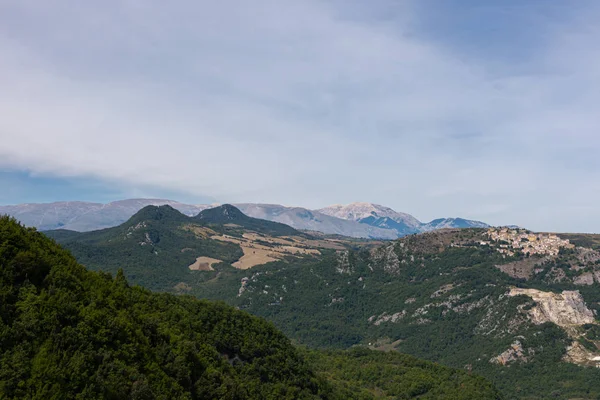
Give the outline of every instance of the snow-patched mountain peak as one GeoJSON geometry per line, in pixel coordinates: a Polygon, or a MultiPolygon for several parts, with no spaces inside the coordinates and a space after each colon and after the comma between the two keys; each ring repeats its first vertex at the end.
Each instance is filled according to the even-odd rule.
{"type": "Polygon", "coordinates": [[[380,218],[388,218],[394,221],[402,223],[410,227],[417,227],[421,225],[421,222],[411,215],[409,214],[398,212],[388,207],[376,204],[365,202],[356,202],[345,205],[338,204],[323,208],[318,211],[324,214],[347,220],[360,221],[371,217],[380,218]]]}
{"type": "Polygon", "coordinates": [[[448,228],[488,228],[490,225],[480,221],[468,220],[461,218],[440,218],[424,224],[421,227],[421,231],[429,231],[448,228]]]}

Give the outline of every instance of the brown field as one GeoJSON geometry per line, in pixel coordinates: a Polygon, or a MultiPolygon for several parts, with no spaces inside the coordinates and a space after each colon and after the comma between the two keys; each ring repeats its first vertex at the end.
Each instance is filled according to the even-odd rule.
{"type": "MultiPolygon", "coordinates": [[[[242,237],[252,240],[260,240],[275,244],[297,248],[304,248],[314,250],[318,248],[322,248],[338,250],[343,250],[346,248],[341,244],[332,240],[314,240],[296,236],[289,236],[275,237],[265,236],[255,233],[245,233],[242,237]]],[[[312,252],[312,254],[321,254],[312,252]]]]}
{"type": "Polygon", "coordinates": [[[306,255],[319,255],[322,253],[317,249],[308,247],[307,245],[290,238],[276,238],[255,233],[244,233],[242,238],[225,235],[220,236],[216,235],[211,237],[212,239],[230,242],[237,244],[242,248],[244,255],[236,262],[232,264],[235,268],[242,269],[247,269],[259,265],[278,260],[286,256],[294,256],[298,257],[306,255]],[[267,246],[259,242],[268,242],[274,246],[267,246]]]}
{"type": "Polygon", "coordinates": [[[240,244],[244,253],[244,255],[236,262],[231,265],[236,268],[244,270],[251,268],[255,266],[278,260],[282,255],[278,253],[272,251],[272,249],[249,247],[245,245],[240,244]]]}
{"type": "Polygon", "coordinates": [[[194,263],[189,266],[190,271],[191,270],[202,271],[210,271],[214,270],[212,267],[213,264],[216,264],[222,262],[222,260],[220,260],[208,257],[198,257],[194,263]]]}
{"type": "Polygon", "coordinates": [[[287,238],[291,239],[304,245],[313,248],[322,248],[336,250],[344,250],[347,248],[341,243],[345,243],[334,239],[326,239],[318,240],[307,239],[300,237],[292,236],[287,238]]]}

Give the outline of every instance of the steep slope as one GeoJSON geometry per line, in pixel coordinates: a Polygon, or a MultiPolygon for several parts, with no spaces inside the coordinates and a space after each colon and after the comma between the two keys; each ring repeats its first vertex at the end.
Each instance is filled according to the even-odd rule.
{"type": "Polygon", "coordinates": [[[14,217],[25,225],[35,227],[41,230],[64,229],[78,231],[89,231],[116,226],[124,222],[141,209],[147,206],[169,205],[183,213],[190,216],[195,215],[209,206],[198,206],[188,205],[174,201],[161,199],[127,199],[106,204],[85,202],[63,202],[32,204],[25,204],[10,206],[0,206],[0,214],[6,214],[14,217]]]}
{"type": "Polygon", "coordinates": [[[129,286],[121,273],[114,280],[110,275],[88,272],[67,253],[37,232],[23,228],[7,218],[2,216],[0,223],[1,294],[0,313],[1,318],[0,347],[2,363],[0,367],[0,397],[10,399],[32,398],[143,399],[165,398],[174,399],[209,398],[322,398],[334,395],[315,375],[286,338],[268,323],[227,306],[183,297],[153,294],[141,288],[129,286]]]}
{"type": "MultiPolygon", "coordinates": [[[[501,399],[498,391],[485,379],[402,355],[387,355],[373,351],[333,352],[299,351],[269,323],[226,305],[166,294],[155,294],[138,287],[130,287],[120,270],[114,279],[109,274],[88,272],[52,241],[32,229],[26,229],[7,217],[0,217],[0,397],[4,399],[39,398],[84,399],[280,399],[334,399],[411,398],[501,399]]],[[[168,219],[169,207],[148,210],[139,223],[145,223],[148,217],[158,221],[168,219]]]]}
{"type": "Polygon", "coordinates": [[[245,203],[243,204],[234,204],[244,213],[250,216],[286,224],[300,230],[316,231],[329,234],[358,238],[397,239],[396,232],[357,222],[330,216],[320,212],[298,207],[287,207],[279,205],[269,204],[255,204],[245,203]]]}

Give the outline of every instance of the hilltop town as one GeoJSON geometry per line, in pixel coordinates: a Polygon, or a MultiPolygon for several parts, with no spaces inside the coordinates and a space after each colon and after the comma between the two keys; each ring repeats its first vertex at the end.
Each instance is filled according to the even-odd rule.
{"type": "Polygon", "coordinates": [[[519,251],[526,255],[540,255],[557,256],[561,248],[571,249],[575,247],[569,240],[565,240],[553,234],[534,233],[521,229],[497,228],[491,228],[486,231],[486,236],[490,238],[490,241],[481,241],[480,245],[489,245],[494,247],[501,253],[511,256],[515,255],[516,251],[519,251]]]}

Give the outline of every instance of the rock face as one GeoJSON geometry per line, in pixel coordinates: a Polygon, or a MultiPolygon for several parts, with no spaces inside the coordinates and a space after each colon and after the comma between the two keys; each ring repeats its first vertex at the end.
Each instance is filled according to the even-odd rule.
{"type": "Polygon", "coordinates": [[[373,250],[371,253],[372,260],[375,265],[383,267],[383,270],[388,273],[398,273],[400,266],[400,261],[396,252],[394,244],[384,246],[373,250]]]}
{"type": "Polygon", "coordinates": [[[580,365],[589,366],[600,368],[600,356],[595,352],[590,351],[581,345],[578,341],[574,341],[571,345],[566,348],[566,353],[564,357],[563,356],[563,361],[572,363],[580,365]]]}
{"type": "Polygon", "coordinates": [[[512,362],[518,361],[525,362],[529,361],[525,355],[525,352],[520,341],[516,340],[511,346],[511,347],[499,355],[490,359],[490,362],[502,365],[506,365],[512,362]]]}
{"type": "Polygon", "coordinates": [[[594,283],[594,276],[592,272],[588,272],[580,275],[573,280],[573,283],[577,285],[593,285],[594,283]]]}
{"type": "Polygon", "coordinates": [[[560,294],[532,289],[511,288],[508,296],[526,295],[536,302],[536,306],[527,311],[531,319],[534,324],[542,324],[546,322],[551,322],[562,327],[571,327],[595,322],[594,314],[587,306],[581,294],[577,291],[564,291],[560,294]]]}

